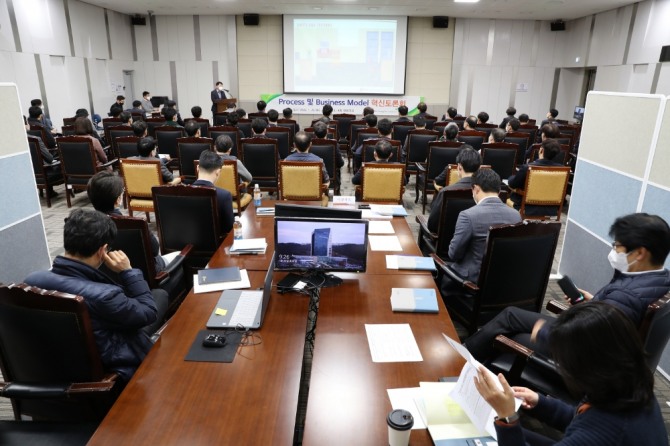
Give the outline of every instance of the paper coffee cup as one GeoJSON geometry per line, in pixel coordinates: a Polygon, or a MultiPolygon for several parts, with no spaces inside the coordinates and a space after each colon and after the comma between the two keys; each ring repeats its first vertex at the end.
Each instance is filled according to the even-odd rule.
{"type": "Polygon", "coordinates": [[[398,409],[390,412],[387,417],[389,442],[389,446],[408,446],[410,435],[414,422],[412,414],[408,411],[402,409],[398,409]]]}

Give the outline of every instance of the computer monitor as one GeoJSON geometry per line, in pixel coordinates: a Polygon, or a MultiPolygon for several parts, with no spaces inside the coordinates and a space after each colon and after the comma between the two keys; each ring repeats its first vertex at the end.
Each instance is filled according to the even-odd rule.
{"type": "Polygon", "coordinates": [[[152,96],[151,98],[151,102],[154,108],[160,108],[161,105],[163,105],[169,100],[167,96],[152,96]]]}
{"type": "Polygon", "coordinates": [[[574,112],[573,118],[578,121],[580,122],[583,120],[584,116],[585,108],[582,106],[576,106],[574,112]]]}
{"type": "Polygon", "coordinates": [[[276,203],[275,206],[275,217],[292,217],[315,218],[327,218],[350,219],[361,219],[362,211],[354,209],[340,209],[333,207],[328,207],[292,204],[276,203]]]}
{"type": "Polygon", "coordinates": [[[305,271],[315,273],[346,272],[365,272],[367,264],[368,220],[328,219],[302,218],[275,217],[275,271],[305,271]]]}

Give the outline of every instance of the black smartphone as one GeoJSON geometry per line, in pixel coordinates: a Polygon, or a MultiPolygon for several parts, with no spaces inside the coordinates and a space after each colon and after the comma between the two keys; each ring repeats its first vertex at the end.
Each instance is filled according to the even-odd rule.
{"type": "Polygon", "coordinates": [[[571,279],[567,276],[563,276],[559,281],[558,279],[558,284],[561,289],[566,295],[570,300],[570,304],[576,304],[583,301],[584,297],[580,291],[577,288],[571,279]]]}
{"type": "Polygon", "coordinates": [[[368,204],[359,204],[358,207],[358,209],[370,209],[370,205],[368,204]]]}

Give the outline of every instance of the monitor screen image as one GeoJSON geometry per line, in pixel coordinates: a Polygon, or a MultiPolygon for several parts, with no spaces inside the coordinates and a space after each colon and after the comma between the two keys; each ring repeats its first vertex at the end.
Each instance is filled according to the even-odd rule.
{"type": "Polygon", "coordinates": [[[575,108],[573,117],[575,120],[582,121],[584,117],[585,108],[580,106],[576,106],[575,108]]]}
{"type": "Polygon", "coordinates": [[[326,272],[362,272],[366,271],[367,251],[368,221],[364,220],[315,219],[301,218],[285,218],[277,217],[275,221],[275,270],[294,271],[303,270],[326,272]]]}

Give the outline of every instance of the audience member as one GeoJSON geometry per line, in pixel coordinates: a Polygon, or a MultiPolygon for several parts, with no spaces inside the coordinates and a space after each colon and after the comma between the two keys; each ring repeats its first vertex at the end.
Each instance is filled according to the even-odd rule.
{"type": "Polygon", "coordinates": [[[120,115],[123,111],[122,107],[117,105],[112,105],[108,114],[109,117],[112,118],[119,118],[120,115]]]}
{"type": "Polygon", "coordinates": [[[222,160],[232,160],[237,162],[237,170],[240,181],[249,184],[253,178],[251,174],[237,157],[231,155],[233,144],[232,139],[227,135],[219,135],[215,141],[215,147],[222,160]]]}
{"type": "MultiPolygon", "coordinates": [[[[502,202],[499,197],[501,182],[499,175],[493,169],[479,169],[472,175],[472,193],[476,205],[460,213],[457,220],[454,235],[451,241],[448,252],[452,270],[465,279],[474,283],[478,280],[481,264],[485,251],[490,226],[501,224],[513,224],[521,221],[520,213],[502,202]]],[[[455,287],[460,287],[445,275],[441,284],[441,291],[443,296],[447,295],[449,291],[455,287]]]]}
{"type": "Polygon", "coordinates": [[[238,116],[239,119],[246,119],[247,115],[246,110],[242,108],[238,108],[235,112],[238,116]]]}
{"type": "Polygon", "coordinates": [[[491,143],[495,143],[504,142],[504,141],[506,134],[504,130],[499,128],[493,128],[489,136],[488,142],[491,143]]]}
{"type": "Polygon", "coordinates": [[[265,119],[259,118],[254,118],[251,123],[252,131],[252,137],[265,137],[266,129],[269,123],[265,119]]]}
{"type": "Polygon", "coordinates": [[[194,120],[190,120],[186,122],[184,127],[187,137],[193,137],[197,138],[201,137],[201,130],[200,126],[198,122],[194,120]]]}
{"type": "Polygon", "coordinates": [[[176,110],[172,108],[168,108],[164,107],[162,111],[162,113],[165,119],[165,126],[181,127],[176,120],[177,112],[176,110]]]}
{"type": "Polygon", "coordinates": [[[278,122],[279,116],[278,111],[274,109],[270,109],[267,114],[268,120],[268,127],[277,127],[278,125],[277,120],[278,122]]]}
{"type": "Polygon", "coordinates": [[[172,109],[175,111],[175,115],[173,119],[178,125],[183,127],[185,124],[181,117],[181,116],[178,110],[176,102],[173,100],[169,100],[167,101],[166,101],[164,106],[160,113],[164,115],[164,117],[167,110],[172,109]]]}
{"type": "Polygon", "coordinates": [[[122,95],[118,95],[115,102],[110,106],[110,109],[109,116],[114,116],[112,110],[113,109],[115,109],[120,108],[122,112],[125,101],[125,97],[122,95]]]}
{"type": "MultiPolygon", "coordinates": [[[[87,194],[95,210],[108,215],[114,215],[123,216],[120,207],[123,202],[123,195],[125,190],[123,179],[115,173],[106,171],[102,171],[97,173],[89,180],[87,188],[87,194]]],[[[176,257],[177,253],[168,255],[167,259],[160,255],[160,249],[159,242],[155,235],[151,234],[150,240],[152,255],[154,258],[156,272],[163,271],[172,258],[176,257]]]]}
{"type": "Polygon", "coordinates": [[[310,136],[304,132],[299,132],[295,135],[294,142],[294,146],[297,151],[290,154],[286,159],[286,161],[320,162],[322,166],[322,180],[324,184],[329,184],[330,179],[322,159],[320,157],[309,152],[312,144],[310,136]]]}
{"type": "MultiPolygon", "coordinates": [[[[538,166],[561,166],[561,164],[553,161],[553,158],[559,154],[560,150],[560,145],[556,140],[550,139],[545,139],[541,144],[539,151],[539,158],[531,163],[520,166],[517,172],[508,178],[508,186],[512,189],[509,198],[514,204],[514,208],[518,210],[521,206],[522,196],[518,191],[524,191],[529,165],[538,166]]],[[[543,215],[547,212],[551,212],[551,209],[546,209],[546,206],[525,206],[525,215],[543,215]]]]}
{"type": "Polygon", "coordinates": [[[479,124],[487,124],[489,119],[489,115],[487,112],[483,111],[477,115],[478,123],[479,124]]]}
{"type": "Polygon", "coordinates": [[[132,108],[127,110],[131,113],[141,113],[144,115],[146,112],[142,106],[142,102],[138,100],[134,100],[132,104],[132,108]]]}
{"type": "Polygon", "coordinates": [[[232,196],[230,192],[224,189],[214,186],[220,174],[223,162],[218,153],[207,150],[202,152],[199,158],[198,173],[198,178],[193,184],[193,186],[202,186],[213,187],[216,189],[217,201],[217,205],[219,216],[219,222],[221,227],[221,231],[225,234],[229,233],[233,227],[234,217],[234,213],[232,203],[232,196]]]}
{"type": "Polygon", "coordinates": [[[459,131],[459,126],[455,123],[451,123],[445,126],[443,135],[438,139],[441,141],[445,141],[458,142],[457,138],[459,131]]]}
{"type": "Polygon", "coordinates": [[[408,117],[408,113],[409,111],[407,106],[403,105],[402,105],[398,107],[398,111],[399,117],[394,121],[397,122],[408,122],[412,121],[408,117]]]}
{"type": "Polygon", "coordinates": [[[135,136],[142,138],[146,136],[147,136],[148,127],[147,126],[146,122],[142,121],[134,121],[132,124],[132,128],[135,136]]]}
{"type": "Polygon", "coordinates": [[[374,114],[374,110],[372,107],[368,106],[366,106],[363,110],[363,118],[364,118],[368,115],[374,114]]]}
{"type": "Polygon", "coordinates": [[[556,399],[544,396],[524,387],[510,387],[502,373],[496,377],[481,366],[474,380],[476,388],[497,414],[494,424],[499,446],[530,444],[537,445],[562,444],[585,445],[668,445],[667,433],[658,403],[654,395],[653,376],[647,365],[643,347],[635,327],[620,310],[602,302],[592,302],[581,304],[562,313],[555,322],[549,341],[549,349],[558,366],[558,371],[573,397],[581,402],[575,407],[556,399]],[[566,433],[558,444],[546,437],[522,428],[515,410],[515,397],[522,400],[521,407],[530,415],[566,433]]]}
{"type": "Polygon", "coordinates": [[[517,111],[514,107],[508,107],[506,110],[506,115],[507,115],[501,122],[499,126],[499,128],[504,129],[506,129],[508,121],[513,118],[514,118],[517,111]]]}
{"type": "Polygon", "coordinates": [[[267,115],[265,111],[267,104],[265,101],[261,100],[259,101],[258,101],[256,105],[257,107],[257,116],[265,116],[267,115]]]}
{"type": "Polygon", "coordinates": [[[333,111],[333,107],[329,104],[327,104],[323,106],[322,111],[322,115],[321,120],[327,124],[329,123],[331,119],[331,115],[333,111]]]}
{"type": "MultiPolygon", "coordinates": [[[[41,138],[31,135],[27,133],[26,135],[29,141],[33,141],[37,142],[42,156],[43,161],[47,164],[51,164],[55,161],[53,156],[44,143],[41,138]]],[[[51,167],[47,167],[45,170],[46,175],[51,179],[57,178],[61,176],[61,171],[58,165],[51,167]]],[[[58,194],[53,188],[53,186],[49,186],[46,193],[51,198],[57,196],[58,194]]],[[[24,121],[24,125],[27,132],[30,128],[30,127],[25,116],[23,116],[24,121]]]]}
{"type": "Polygon", "coordinates": [[[540,127],[540,128],[544,126],[546,124],[555,123],[557,117],[559,113],[557,109],[553,108],[551,108],[547,114],[545,119],[541,122],[540,127]]]}
{"type": "Polygon", "coordinates": [[[513,118],[509,119],[505,128],[505,131],[508,133],[516,132],[519,129],[520,125],[520,121],[516,118],[513,118]]]}
{"type": "Polygon", "coordinates": [[[300,126],[298,122],[294,120],[293,116],[292,112],[293,113],[292,109],[287,107],[282,112],[284,119],[293,120],[295,123],[295,131],[296,133],[300,131],[300,126]]]}
{"type": "Polygon", "coordinates": [[[202,108],[199,106],[193,106],[191,109],[191,113],[193,118],[197,119],[201,119],[202,115],[202,108]]]}
{"type": "Polygon", "coordinates": [[[71,212],[64,225],[64,254],[56,257],[50,270],[31,273],[24,281],[28,284],[49,290],[55,290],[82,296],[89,310],[95,340],[105,369],[119,374],[123,382],[129,380],[152,346],[150,337],[162,324],[167,308],[167,293],[162,290],[150,290],[141,270],[132,268],[127,256],[121,251],[107,251],[117,235],[116,226],[108,216],[98,211],[86,209],[76,209],[71,212]],[[111,271],[118,274],[120,282],[116,282],[97,269],[103,264],[111,271]]]}
{"type": "MultiPolygon", "coordinates": [[[[616,306],[636,325],[640,324],[648,306],[665,295],[670,289],[670,272],[663,266],[670,250],[670,227],[661,217],[644,213],[624,215],[616,219],[610,228],[609,235],[614,241],[612,249],[607,257],[614,271],[612,280],[594,295],[582,289],[580,291],[587,301],[601,301],[616,306]]],[[[509,306],[465,341],[465,346],[482,363],[494,354],[493,341],[497,335],[533,334],[540,342],[531,346],[536,350],[547,354],[546,342],[556,320],[550,316],[509,306]]]]}
{"type": "Polygon", "coordinates": [[[523,113],[525,114],[521,114],[518,119],[521,125],[529,125],[530,121],[528,114],[523,113]]]}
{"type": "Polygon", "coordinates": [[[443,115],[441,120],[444,121],[453,121],[456,116],[457,118],[458,114],[457,109],[454,107],[450,107],[446,110],[448,111],[443,115]]]}
{"type": "Polygon", "coordinates": [[[476,131],[477,119],[475,116],[471,115],[464,120],[463,125],[463,130],[468,131],[476,131]]]}
{"type": "MultiPolygon", "coordinates": [[[[430,231],[434,233],[438,232],[441,208],[444,197],[443,191],[447,190],[472,189],[472,176],[479,168],[481,164],[481,157],[479,153],[469,146],[461,149],[456,158],[457,167],[457,171],[459,179],[456,183],[444,187],[436,195],[431,205],[431,210],[427,224],[430,231]]],[[[435,179],[435,183],[442,186],[445,186],[448,173],[448,169],[447,168],[435,179]]]]}
{"type": "Polygon", "coordinates": [[[133,120],[132,121],[132,116],[130,112],[121,112],[118,117],[121,121],[121,125],[129,127],[132,126],[133,120]]]}
{"type": "Polygon", "coordinates": [[[42,108],[42,117],[41,122],[42,126],[46,128],[50,132],[54,134],[58,134],[56,130],[53,126],[52,122],[48,116],[44,112],[44,108],[43,103],[41,99],[32,99],[31,102],[31,107],[36,106],[42,108]]]}
{"type": "MultiPolygon", "coordinates": [[[[103,148],[98,138],[92,135],[94,132],[92,124],[88,118],[82,117],[75,118],[74,127],[75,135],[89,138],[92,142],[97,158],[97,165],[99,166],[108,162],[108,160],[103,148]]],[[[113,167],[109,166],[106,168],[111,171],[113,167]]]]}
{"type": "Polygon", "coordinates": [[[427,115],[427,105],[425,102],[421,102],[417,104],[418,115],[421,115],[425,120],[425,116],[427,115]]]}
{"type": "Polygon", "coordinates": [[[235,112],[231,112],[227,117],[227,119],[228,125],[237,128],[238,135],[239,139],[245,138],[245,136],[242,130],[238,127],[239,115],[235,112]]]}
{"type": "Polygon", "coordinates": [[[40,127],[38,128],[44,129],[44,133],[46,140],[43,142],[50,148],[56,148],[56,142],[54,137],[51,131],[43,124],[45,121],[42,108],[38,106],[31,106],[29,109],[29,116],[27,121],[30,126],[40,127]]]}
{"type": "Polygon", "coordinates": [[[151,101],[151,96],[150,92],[146,91],[145,90],[142,94],[143,100],[142,98],[141,105],[144,111],[150,115],[153,111],[154,109],[153,105],[151,101]]]}
{"type": "MultiPolygon", "coordinates": [[[[148,136],[140,139],[137,143],[137,148],[139,156],[130,157],[129,159],[136,159],[146,161],[154,161],[159,160],[156,154],[156,142],[153,137],[148,136]]],[[[161,173],[164,182],[170,184],[177,184],[181,183],[181,178],[173,175],[163,162],[161,162],[161,173]]]]}

